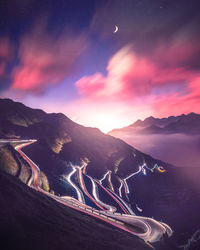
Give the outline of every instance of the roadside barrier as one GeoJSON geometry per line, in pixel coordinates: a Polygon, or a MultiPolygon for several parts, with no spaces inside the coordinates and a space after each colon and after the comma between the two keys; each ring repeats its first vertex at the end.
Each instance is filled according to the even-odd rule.
{"type": "MultiPolygon", "coordinates": [[[[105,218],[118,224],[123,225],[124,225],[124,223],[118,220],[113,218],[108,215],[107,216],[103,214],[97,210],[96,210],[93,208],[88,208],[81,206],[79,206],[79,205],[75,203],[70,201],[65,201],[73,205],[74,206],[78,207],[86,211],[90,212],[103,218],[105,218]]],[[[117,213],[114,214],[121,215],[123,214],[117,213]]]]}

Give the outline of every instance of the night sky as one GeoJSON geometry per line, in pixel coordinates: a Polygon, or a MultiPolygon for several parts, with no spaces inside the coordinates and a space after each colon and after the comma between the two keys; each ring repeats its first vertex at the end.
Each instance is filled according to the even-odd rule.
{"type": "Polygon", "coordinates": [[[200,113],[200,0],[192,0],[89,0],[0,0],[0,97],[10,98],[35,108],[41,108],[48,112],[62,112],[75,121],[83,125],[97,127],[106,132],[114,128],[126,126],[138,119],[142,119],[151,115],[158,117],[162,117],[184,113],[195,112],[200,113]],[[116,24],[119,28],[118,32],[113,33],[116,24]]]}

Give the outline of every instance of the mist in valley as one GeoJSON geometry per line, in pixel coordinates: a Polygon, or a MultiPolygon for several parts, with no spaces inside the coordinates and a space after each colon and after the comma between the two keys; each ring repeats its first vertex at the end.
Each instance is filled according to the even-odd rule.
{"type": "Polygon", "coordinates": [[[144,135],[138,134],[132,134],[125,132],[117,132],[114,136],[122,139],[129,144],[133,146],[137,149],[145,153],[149,154],[153,157],[164,161],[172,164],[176,166],[187,167],[200,167],[200,135],[196,135],[174,134],[153,134],[149,135],[145,134],[144,135]]]}

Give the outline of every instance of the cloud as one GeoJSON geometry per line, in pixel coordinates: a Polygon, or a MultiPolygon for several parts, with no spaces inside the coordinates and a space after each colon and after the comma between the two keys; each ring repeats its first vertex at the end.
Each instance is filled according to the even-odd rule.
{"type": "Polygon", "coordinates": [[[198,42],[200,38],[199,27],[200,17],[198,12],[199,2],[195,0],[192,1],[192,5],[188,5],[188,0],[165,2],[143,0],[137,1],[128,0],[124,2],[116,0],[114,5],[112,0],[108,0],[97,9],[93,17],[90,28],[97,36],[101,40],[114,41],[114,47],[117,51],[108,62],[107,71],[106,76],[99,73],[90,76],[86,76],[79,80],[76,84],[80,94],[86,98],[100,98],[105,100],[111,98],[117,100],[129,102],[138,98],[145,98],[162,92],[166,90],[179,96],[186,92],[191,90],[188,86],[193,79],[200,74],[200,63],[199,59],[200,49],[200,43],[198,42]],[[115,25],[119,25],[119,32],[113,35],[113,29],[115,25]]]}
{"type": "Polygon", "coordinates": [[[199,74],[199,73],[181,65],[182,61],[175,64],[171,64],[165,63],[169,60],[173,61],[174,54],[172,50],[174,50],[177,54],[178,47],[170,48],[169,49],[171,56],[168,53],[167,48],[159,48],[155,52],[155,56],[151,58],[137,55],[131,46],[127,45],[115,53],[108,62],[107,68],[107,75],[105,76],[99,73],[89,76],[85,76],[75,83],[80,94],[86,97],[95,99],[96,98],[125,100],[127,101],[132,100],[138,97],[150,95],[155,88],[161,88],[170,85],[172,86],[178,84],[182,85],[186,82],[190,82],[194,75],[199,74]]]}
{"type": "Polygon", "coordinates": [[[86,96],[90,98],[105,98],[122,99],[130,97],[130,87],[133,90],[131,96],[140,94],[141,95],[147,93],[149,90],[149,78],[153,75],[155,70],[154,65],[150,64],[143,58],[139,59],[132,51],[130,46],[126,46],[120,50],[112,57],[110,59],[107,66],[107,76],[103,76],[100,72],[93,75],[84,77],[79,80],[75,84],[80,94],[86,96]]]}
{"type": "MultiPolygon", "coordinates": [[[[82,77],[75,84],[80,95],[83,103],[89,103],[94,106],[96,105],[100,106],[105,104],[116,103],[112,106],[120,106],[131,116],[126,119],[132,121],[134,117],[144,117],[145,111],[145,107],[151,115],[155,115],[161,117],[168,115],[178,115],[182,113],[188,113],[192,111],[199,113],[200,111],[199,103],[200,99],[200,69],[196,63],[196,53],[200,50],[200,46],[194,41],[190,41],[185,37],[176,36],[168,43],[162,43],[157,46],[151,54],[143,55],[137,53],[133,44],[124,46],[113,55],[109,60],[106,68],[107,74],[104,75],[98,72],[92,75],[82,77]],[[133,109],[136,105],[137,107],[133,112],[133,109]]],[[[118,111],[119,117],[123,115],[123,111],[118,111]]]]}
{"type": "MultiPolygon", "coordinates": [[[[108,61],[105,74],[97,71],[93,74],[84,76],[75,83],[79,96],[75,95],[71,97],[70,102],[66,97],[65,105],[57,106],[56,112],[69,110],[71,116],[76,116],[77,121],[85,121],[85,125],[90,124],[103,127],[102,123],[109,120],[108,118],[118,126],[124,126],[138,118],[144,118],[148,115],[162,116],[194,111],[199,112],[198,104],[200,96],[199,89],[200,63],[199,57],[200,51],[200,37],[199,28],[200,18],[198,5],[200,1],[192,0],[192,4],[188,4],[188,0],[176,1],[163,1],[160,9],[160,1],[141,0],[137,1],[130,0],[124,1],[119,0],[113,1],[109,0],[98,5],[87,32],[73,33],[69,27],[61,30],[60,23],[63,29],[67,20],[65,10],[62,18],[52,25],[52,20],[38,20],[34,27],[30,29],[36,17],[38,18],[38,11],[34,12],[32,17],[27,24],[27,29],[20,32],[19,47],[15,44],[16,51],[12,52],[12,46],[8,39],[0,45],[0,86],[7,86],[9,95],[18,96],[23,100],[34,97],[31,95],[23,96],[28,93],[34,94],[35,102],[41,105],[41,94],[46,91],[52,93],[54,89],[47,91],[49,87],[57,85],[71,73],[74,63],[88,46],[88,38],[91,42],[92,47],[88,54],[98,48],[94,57],[98,62],[88,70],[90,65],[83,70],[92,72],[95,67],[104,65],[103,58],[107,58],[109,51],[116,51],[108,61]],[[119,31],[113,35],[114,24],[119,26],[119,31]],[[14,65],[9,64],[14,53],[14,65]],[[71,105],[66,105],[72,101],[71,105]]],[[[43,95],[43,97],[47,102],[47,106],[56,109],[56,101],[59,97],[55,96],[54,102],[43,95]]],[[[84,63],[87,64],[92,59],[87,55],[84,63]]],[[[73,19],[80,24],[79,19],[73,19]]],[[[61,86],[60,91],[65,90],[61,86]]],[[[79,65],[84,61],[80,61],[79,65]]]]}
{"type": "Polygon", "coordinates": [[[138,1],[128,0],[124,1],[118,0],[108,0],[97,8],[92,20],[90,28],[96,35],[102,39],[109,39],[114,37],[115,41],[122,46],[123,45],[130,42],[134,43],[136,51],[142,54],[150,53],[154,49],[161,43],[170,42],[177,34],[180,36],[188,36],[191,41],[194,37],[198,39],[200,35],[198,31],[200,19],[199,12],[199,0],[192,0],[191,4],[188,4],[188,0],[176,1],[156,1],[142,0],[138,1]],[[119,32],[113,36],[114,25],[119,25],[119,32]]]}
{"type": "Polygon", "coordinates": [[[33,30],[27,33],[22,37],[21,36],[18,54],[20,63],[13,71],[13,77],[12,90],[18,90],[23,91],[26,93],[30,92],[35,94],[39,94],[43,92],[48,87],[52,85],[59,84],[69,73],[73,64],[76,60],[87,47],[87,43],[85,35],[82,34],[76,35],[70,31],[70,28],[66,28],[61,34],[54,32],[47,32],[47,24],[43,21],[37,23],[33,29],[33,30]]]}
{"type": "Polygon", "coordinates": [[[10,42],[7,38],[3,37],[1,37],[0,40],[0,56],[1,60],[4,59],[4,60],[8,60],[12,58],[12,46],[10,42]]]}
{"type": "Polygon", "coordinates": [[[200,113],[200,108],[199,104],[200,100],[200,75],[195,77],[194,77],[188,85],[188,92],[184,95],[180,95],[177,93],[173,93],[169,95],[162,95],[158,98],[155,99],[152,104],[151,104],[154,110],[156,116],[160,117],[174,115],[178,115],[181,113],[189,113],[192,111],[198,113],[200,113]]]}
{"type": "Polygon", "coordinates": [[[4,77],[3,76],[6,70],[7,63],[11,60],[13,56],[13,52],[12,45],[8,39],[4,37],[2,38],[0,38],[0,77],[4,77]]]}
{"type": "Polygon", "coordinates": [[[11,84],[12,80],[10,74],[9,74],[11,71],[10,66],[11,60],[12,62],[14,52],[13,47],[9,39],[5,37],[0,37],[0,90],[4,89],[11,84]]]}

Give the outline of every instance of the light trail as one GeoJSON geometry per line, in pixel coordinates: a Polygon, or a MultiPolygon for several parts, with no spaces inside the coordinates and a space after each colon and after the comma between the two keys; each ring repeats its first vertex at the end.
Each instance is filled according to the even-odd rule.
{"type": "Polygon", "coordinates": [[[85,165],[85,164],[81,167],[77,167],[78,169],[79,177],[80,185],[84,192],[90,199],[95,204],[100,208],[103,210],[105,210],[105,208],[100,205],[100,204],[96,202],[96,200],[92,198],[92,197],[87,190],[86,186],[85,186],[82,174],[82,169],[85,165]]]}
{"type": "MultiPolygon", "coordinates": [[[[163,234],[167,233],[170,238],[173,232],[169,226],[164,223],[155,220],[151,218],[131,215],[125,214],[119,214],[115,213],[111,214],[107,214],[106,211],[99,211],[89,207],[81,203],[77,200],[73,198],[68,197],[65,199],[54,195],[47,192],[40,188],[40,184],[38,179],[40,178],[40,170],[38,166],[21,151],[21,148],[31,143],[25,143],[15,148],[20,154],[29,164],[32,169],[33,179],[33,187],[38,191],[52,198],[58,202],[63,204],[74,209],[85,213],[91,216],[95,217],[123,230],[139,237],[149,244],[148,242],[155,242],[162,239],[163,234]],[[141,229],[143,232],[135,232],[135,226],[141,229]],[[105,216],[98,213],[105,213],[105,216]],[[132,224],[133,228],[130,228],[132,224]]],[[[106,189],[112,196],[111,191],[116,195],[113,191],[106,189]]],[[[95,180],[95,181],[105,189],[102,184],[95,180]]]]}
{"type": "Polygon", "coordinates": [[[113,195],[119,200],[120,200],[120,201],[129,213],[129,214],[134,215],[135,215],[135,214],[123,199],[119,197],[116,193],[111,190],[108,190],[110,193],[111,191],[113,195]]]}
{"type": "Polygon", "coordinates": [[[27,142],[20,145],[14,147],[16,151],[19,151],[17,152],[21,154],[20,155],[30,164],[28,165],[32,165],[35,167],[30,169],[32,169],[33,179],[32,177],[34,185],[37,190],[38,188],[38,178],[40,171],[39,167],[27,156],[26,155],[25,153],[21,151],[21,148],[25,146],[29,145],[35,142],[37,140],[30,140],[30,142],[27,142]]]}
{"type": "Polygon", "coordinates": [[[108,176],[108,184],[110,188],[110,189],[114,191],[114,188],[112,183],[111,178],[112,171],[108,170],[104,175],[102,179],[99,180],[99,181],[102,185],[102,181],[108,176]]]}
{"type": "Polygon", "coordinates": [[[98,183],[112,198],[118,203],[118,204],[125,213],[128,214],[127,210],[126,210],[122,204],[109,192],[99,181],[95,180],[97,184],[98,183]]]}
{"type": "Polygon", "coordinates": [[[122,180],[126,180],[125,181],[135,175],[139,173],[142,169],[141,165],[140,167],[139,165],[139,170],[131,174],[122,180]]]}
{"type": "Polygon", "coordinates": [[[114,192],[114,188],[112,183],[111,178],[112,171],[109,171],[108,178],[109,185],[111,190],[114,192]]]}
{"type": "Polygon", "coordinates": [[[95,182],[92,177],[91,177],[87,175],[90,179],[92,183],[93,190],[92,191],[93,195],[96,200],[101,206],[105,208],[109,211],[113,213],[116,212],[117,209],[114,207],[103,202],[99,199],[98,190],[97,186],[95,182]]]}
{"type": "Polygon", "coordinates": [[[163,223],[161,223],[151,218],[141,216],[129,215],[125,215],[113,214],[109,216],[111,216],[114,218],[119,218],[123,217],[123,222],[130,224],[128,225],[133,225],[143,229],[144,232],[142,233],[137,233],[135,234],[144,240],[144,241],[149,242],[155,242],[161,239],[164,233],[165,234],[166,233],[170,236],[168,237],[172,236],[173,231],[171,229],[167,224],[163,223]]]}
{"type": "Polygon", "coordinates": [[[157,169],[158,171],[162,173],[167,171],[161,166],[160,165],[157,169]]]}
{"type": "Polygon", "coordinates": [[[136,207],[139,212],[142,212],[144,210],[142,209],[136,204],[136,207]]]}
{"type": "Polygon", "coordinates": [[[148,168],[145,162],[145,167],[152,172],[154,172],[154,169],[156,169],[160,172],[163,173],[167,171],[164,169],[164,167],[160,166],[159,167],[156,163],[153,168],[148,168]]]}
{"type": "Polygon", "coordinates": [[[72,169],[72,170],[68,176],[67,175],[66,179],[68,182],[76,191],[78,199],[81,203],[85,203],[84,197],[81,191],[71,180],[71,176],[77,171],[76,168],[71,165],[72,169]]]}
{"type": "Polygon", "coordinates": [[[156,169],[160,172],[163,173],[167,171],[161,166],[158,166],[156,163],[153,168],[149,168],[146,164],[147,163],[143,163],[143,165],[141,166],[139,166],[139,170],[131,174],[125,178],[120,180],[120,186],[118,190],[120,197],[122,197],[122,195],[121,190],[123,185],[124,185],[125,193],[127,194],[131,193],[130,192],[127,182],[128,179],[138,174],[142,171],[143,175],[147,175],[147,173],[146,169],[151,170],[149,171],[153,172],[155,168],[156,169]]]}
{"type": "Polygon", "coordinates": [[[121,198],[122,196],[121,190],[123,186],[123,183],[121,179],[120,181],[119,194],[121,198]]]}
{"type": "Polygon", "coordinates": [[[127,182],[128,179],[137,174],[141,172],[142,171],[142,167],[140,166],[139,165],[139,170],[133,173],[127,177],[123,179],[125,190],[126,194],[129,194],[130,192],[127,182]]]}
{"type": "Polygon", "coordinates": [[[102,184],[102,182],[106,177],[109,173],[110,171],[111,170],[107,171],[104,175],[103,178],[98,181],[102,184]]]}

